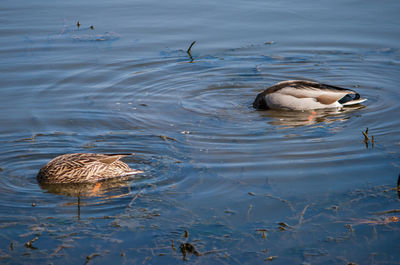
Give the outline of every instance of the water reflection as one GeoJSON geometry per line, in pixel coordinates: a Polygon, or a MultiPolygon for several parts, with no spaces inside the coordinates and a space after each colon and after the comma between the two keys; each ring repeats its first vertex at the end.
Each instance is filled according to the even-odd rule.
{"type": "Polygon", "coordinates": [[[131,179],[127,179],[123,178],[125,179],[111,180],[95,183],[82,183],[60,184],[39,184],[42,189],[50,193],[72,197],[101,197],[105,196],[110,192],[116,190],[122,190],[123,187],[128,187],[131,179]]]}
{"type": "Polygon", "coordinates": [[[277,126],[282,126],[285,128],[291,128],[300,126],[304,126],[313,125],[321,123],[328,124],[335,122],[343,122],[347,120],[351,117],[349,114],[358,110],[365,108],[365,105],[357,105],[359,106],[348,107],[341,109],[334,109],[312,110],[302,111],[280,110],[273,110],[259,111],[260,115],[274,119],[268,123],[277,126]]]}
{"type": "Polygon", "coordinates": [[[132,177],[129,178],[126,178],[114,180],[108,180],[96,183],[81,183],[59,184],[39,184],[41,188],[49,193],[71,197],[75,197],[77,201],[71,202],[71,201],[63,203],[62,206],[66,207],[71,206],[76,206],[77,213],[76,216],[80,221],[81,215],[81,206],[91,206],[104,203],[112,199],[120,198],[128,196],[132,194],[130,183],[131,183],[132,177]],[[86,200],[94,198],[96,201],[86,202],[81,200],[86,200]],[[96,199],[97,198],[101,200],[96,199]]]}

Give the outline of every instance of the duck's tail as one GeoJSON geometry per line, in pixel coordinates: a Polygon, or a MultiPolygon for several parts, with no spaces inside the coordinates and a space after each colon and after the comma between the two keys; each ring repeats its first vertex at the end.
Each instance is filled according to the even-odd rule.
{"type": "Polygon", "coordinates": [[[343,106],[347,106],[352,105],[359,104],[367,100],[368,99],[362,98],[361,98],[357,100],[353,100],[342,104],[343,106]]]}
{"type": "Polygon", "coordinates": [[[340,98],[339,103],[343,105],[343,106],[347,106],[359,104],[367,100],[368,99],[363,98],[362,99],[358,93],[353,93],[355,94],[348,94],[341,99],[340,98]]]}
{"type": "Polygon", "coordinates": [[[144,173],[144,171],[140,170],[132,169],[130,170],[125,172],[123,176],[128,176],[144,173]]]}

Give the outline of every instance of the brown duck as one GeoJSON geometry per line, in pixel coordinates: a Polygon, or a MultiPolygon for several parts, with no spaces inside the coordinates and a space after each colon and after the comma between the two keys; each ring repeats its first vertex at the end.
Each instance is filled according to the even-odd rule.
{"type": "Polygon", "coordinates": [[[52,184],[75,183],[94,183],[105,180],[120,177],[128,176],[143,173],[143,171],[130,168],[126,163],[120,161],[121,158],[131,154],[106,154],[84,153],[75,153],[71,154],[64,154],[53,159],[41,168],[37,176],[38,182],[42,184],[52,184]]]}

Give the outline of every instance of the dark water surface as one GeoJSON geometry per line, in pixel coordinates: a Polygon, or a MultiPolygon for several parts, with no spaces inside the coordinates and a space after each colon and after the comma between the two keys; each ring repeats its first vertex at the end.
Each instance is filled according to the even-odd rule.
{"type": "Polygon", "coordinates": [[[242,1],[157,1],[17,1],[3,0],[0,10],[0,262],[6,264],[110,264],[263,264],[270,261],[274,264],[400,264],[399,199],[396,187],[400,168],[400,86],[400,38],[399,1],[326,1],[242,1]],[[97,193],[90,190],[94,187],[39,187],[35,177],[41,166],[57,155],[72,152],[137,153],[123,160],[132,167],[145,170],[145,174],[132,181],[104,184],[97,193]],[[359,108],[325,112],[256,111],[250,106],[256,94],[267,86],[286,79],[308,79],[355,89],[369,100],[359,108]],[[361,132],[368,127],[374,142],[364,143],[361,132]],[[185,50],[195,41],[190,58],[185,50]],[[197,249],[198,256],[189,253],[191,245],[197,249]],[[185,263],[180,246],[187,252],[185,263]]]}

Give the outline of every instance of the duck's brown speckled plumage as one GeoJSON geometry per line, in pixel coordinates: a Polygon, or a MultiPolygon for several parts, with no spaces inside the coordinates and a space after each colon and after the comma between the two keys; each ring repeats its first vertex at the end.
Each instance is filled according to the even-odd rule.
{"type": "Polygon", "coordinates": [[[73,183],[93,183],[104,180],[124,176],[132,175],[144,172],[143,171],[131,169],[127,164],[119,160],[121,158],[126,156],[128,154],[105,154],[83,153],[75,153],[71,154],[67,154],[59,156],[53,159],[41,168],[37,176],[38,183],[48,184],[73,183]]]}

